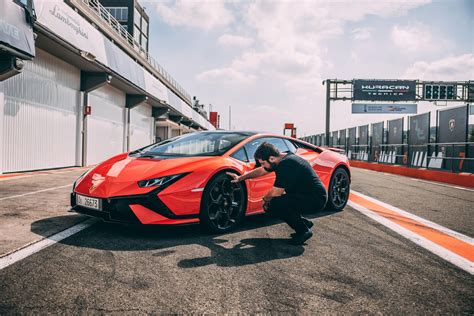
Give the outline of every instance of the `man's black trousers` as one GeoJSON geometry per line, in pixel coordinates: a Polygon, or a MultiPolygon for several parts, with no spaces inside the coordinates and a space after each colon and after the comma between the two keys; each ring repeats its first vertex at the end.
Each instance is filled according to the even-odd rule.
{"type": "Polygon", "coordinates": [[[272,198],[266,211],[269,214],[284,221],[299,234],[308,230],[304,220],[301,215],[309,213],[314,213],[324,208],[327,200],[327,196],[319,196],[300,194],[285,194],[281,196],[272,198]]]}

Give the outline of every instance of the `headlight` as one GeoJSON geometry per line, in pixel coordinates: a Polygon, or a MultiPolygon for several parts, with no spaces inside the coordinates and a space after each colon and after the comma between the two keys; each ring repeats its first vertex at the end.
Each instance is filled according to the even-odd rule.
{"type": "Polygon", "coordinates": [[[176,174],[178,175],[173,175],[156,178],[144,180],[142,180],[138,182],[138,186],[142,188],[151,187],[159,187],[177,178],[186,175],[184,174],[176,174]]]}

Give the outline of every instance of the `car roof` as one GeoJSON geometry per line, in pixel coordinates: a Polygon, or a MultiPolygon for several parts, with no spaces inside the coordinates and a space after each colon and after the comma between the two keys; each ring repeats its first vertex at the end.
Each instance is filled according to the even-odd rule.
{"type": "Polygon", "coordinates": [[[226,130],[215,130],[211,131],[201,131],[198,133],[212,133],[231,134],[240,134],[248,136],[254,136],[252,135],[262,134],[262,132],[253,131],[235,130],[230,130],[232,131],[226,130]]]}
{"type": "Polygon", "coordinates": [[[302,140],[295,139],[285,135],[281,135],[267,132],[259,131],[234,130],[215,130],[211,131],[200,131],[195,133],[212,134],[212,133],[227,134],[238,134],[242,135],[247,136],[247,139],[252,139],[262,137],[276,137],[283,138],[291,140],[301,141],[302,140]]]}

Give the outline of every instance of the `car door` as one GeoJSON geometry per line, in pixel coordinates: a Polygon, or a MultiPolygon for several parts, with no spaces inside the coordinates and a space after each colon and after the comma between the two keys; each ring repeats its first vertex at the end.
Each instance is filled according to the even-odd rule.
{"type": "MultiPolygon", "coordinates": [[[[273,186],[275,179],[275,173],[273,172],[258,178],[248,180],[248,187],[249,213],[253,213],[262,211],[262,198],[273,186]]],[[[244,146],[248,159],[246,166],[246,172],[253,170],[255,166],[254,154],[259,145],[264,142],[269,142],[282,152],[286,152],[290,150],[282,139],[277,137],[262,137],[253,140],[246,144],[244,146]]]]}

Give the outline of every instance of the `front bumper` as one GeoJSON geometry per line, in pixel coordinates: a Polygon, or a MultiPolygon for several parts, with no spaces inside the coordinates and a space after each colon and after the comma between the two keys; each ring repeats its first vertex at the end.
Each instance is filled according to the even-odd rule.
{"type": "Polygon", "coordinates": [[[144,224],[143,216],[140,215],[141,221],[131,206],[139,205],[149,210],[154,213],[159,214],[160,218],[164,217],[163,222],[179,224],[180,222],[187,223],[194,219],[198,219],[199,215],[175,215],[159,198],[156,190],[155,190],[145,195],[137,195],[116,197],[102,198],[102,210],[95,210],[76,205],[76,192],[72,192],[70,197],[71,209],[79,213],[101,218],[105,221],[110,222],[137,224],[144,224]]]}

